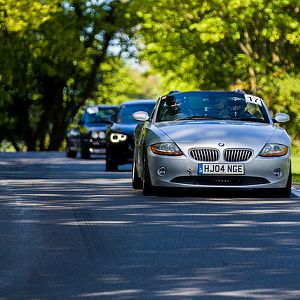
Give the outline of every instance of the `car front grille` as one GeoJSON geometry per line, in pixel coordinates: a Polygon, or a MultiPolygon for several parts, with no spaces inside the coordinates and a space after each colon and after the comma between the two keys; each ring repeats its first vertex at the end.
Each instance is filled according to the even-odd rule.
{"type": "Polygon", "coordinates": [[[191,149],[189,152],[190,156],[195,160],[200,161],[213,162],[218,160],[219,158],[219,150],[215,149],[196,148],[195,149],[191,149]]]}
{"type": "Polygon", "coordinates": [[[265,184],[270,183],[267,179],[259,177],[247,176],[221,176],[223,177],[217,176],[181,176],[172,179],[171,182],[176,183],[191,185],[198,185],[215,186],[213,185],[222,186],[247,186],[265,184]]]}
{"type": "MultiPolygon", "coordinates": [[[[214,162],[218,161],[220,157],[220,153],[218,149],[210,148],[192,148],[194,149],[190,149],[189,153],[191,157],[195,160],[203,162],[214,162]]],[[[223,153],[224,160],[228,162],[243,162],[249,160],[253,153],[253,150],[249,149],[225,149],[223,153]]]]}
{"type": "Polygon", "coordinates": [[[224,152],[224,160],[230,162],[241,162],[249,160],[253,153],[254,152],[250,149],[226,149],[224,152]]]}

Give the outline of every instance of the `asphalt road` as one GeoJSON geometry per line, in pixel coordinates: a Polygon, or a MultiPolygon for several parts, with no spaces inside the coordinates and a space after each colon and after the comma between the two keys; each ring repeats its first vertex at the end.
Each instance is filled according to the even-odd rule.
{"type": "Polygon", "coordinates": [[[248,195],[222,195],[214,194],[173,195],[169,197],[143,197],[141,192],[132,190],[130,183],[130,166],[124,166],[120,172],[112,173],[104,171],[105,163],[103,159],[82,160],[65,158],[63,153],[0,153],[0,299],[199,299],[300,299],[300,199],[294,195],[288,199],[253,198],[248,195]]]}

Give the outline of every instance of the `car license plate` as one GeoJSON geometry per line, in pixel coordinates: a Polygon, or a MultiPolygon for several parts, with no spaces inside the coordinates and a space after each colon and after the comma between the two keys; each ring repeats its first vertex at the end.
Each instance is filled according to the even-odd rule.
{"type": "Polygon", "coordinates": [[[201,175],[213,174],[228,175],[243,175],[244,173],[244,165],[242,164],[198,164],[198,174],[201,175]]]}

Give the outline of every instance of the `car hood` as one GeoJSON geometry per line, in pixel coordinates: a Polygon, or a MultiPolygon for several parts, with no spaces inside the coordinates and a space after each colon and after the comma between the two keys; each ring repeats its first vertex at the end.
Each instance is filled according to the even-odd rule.
{"type": "Polygon", "coordinates": [[[99,131],[103,131],[105,132],[107,128],[107,124],[95,124],[91,125],[86,125],[85,124],[84,129],[86,132],[99,131]]]}
{"type": "Polygon", "coordinates": [[[250,144],[265,144],[271,137],[274,133],[277,127],[271,124],[249,122],[237,121],[229,121],[225,120],[219,121],[212,120],[214,121],[197,121],[165,122],[156,124],[158,128],[170,137],[173,141],[181,143],[189,143],[193,142],[199,144],[216,141],[219,142],[238,142],[250,144]]]}
{"type": "Polygon", "coordinates": [[[114,123],[111,127],[111,131],[113,132],[122,133],[124,134],[133,136],[134,135],[134,131],[137,125],[138,124],[126,124],[114,123]]]}

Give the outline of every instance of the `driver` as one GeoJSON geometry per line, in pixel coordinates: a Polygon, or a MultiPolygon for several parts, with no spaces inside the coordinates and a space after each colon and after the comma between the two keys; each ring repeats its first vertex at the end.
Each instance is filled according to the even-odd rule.
{"type": "Polygon", "coordinates": [[[178,103],[177,104],[176,100],[174,96],[168,96],[166,99],[167,110],[169,115],[174,116],[179,115],[179,114],[181,110],[178,103]]]}
{"type": "Polygon", "coordinates": [[[252,116],[246,109],[247,104],[244,99],[234,97],[227,101],[227,106],[226,104],[227,109],[221,115],[222,117],[241,118],[249,118],[252,116]]]}
{"type": "Polygon", "coordinates": [[[165,121],[170,121],[175,120],[182,117],[183,116],[182,112],[181,107],[180,108],[181,103],[178,103],[178,99],[171,95],[168,95],[166,98],[165,106],[165,110],[163,114],[162,119],[165,121]]]}

